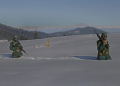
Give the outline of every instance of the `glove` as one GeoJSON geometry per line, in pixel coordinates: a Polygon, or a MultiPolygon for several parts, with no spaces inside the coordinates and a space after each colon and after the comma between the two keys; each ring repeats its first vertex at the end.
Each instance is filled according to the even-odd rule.
{"type": "Polygon", "coordinates": [[[110,47],[109,44],[107,44],[104,46],[108,49],[110,47]]]}

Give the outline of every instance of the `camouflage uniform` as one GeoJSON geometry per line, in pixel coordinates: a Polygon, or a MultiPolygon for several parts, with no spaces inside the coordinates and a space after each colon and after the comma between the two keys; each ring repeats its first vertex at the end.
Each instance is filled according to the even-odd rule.
{"type": "Polygon", "coordinates": [[[14,35],[12,42],[10,44],[9,49],[13,51],[12,56],[14,58],[18,58],[22,56],[23,56],[23,55],[21,51],[23,50],[23,46],[21,44],[17,39],[19,37],[15,36],[14,35]]]}
{"type": "Polygon", "coordinates": [[[107,36],[107,34],[106,33],[102,33],[102,34],[101,36],[102,40],[98,40],[97,43],[98,55],[97,59],[98,57],[98,60],[112,60],[110,55],[109,54],[109,47],[110,47],[107,39],[103,39],[104,36],[108,37],[107,36]],[[103,43],[104,41],[104,45],[103,43]]]}

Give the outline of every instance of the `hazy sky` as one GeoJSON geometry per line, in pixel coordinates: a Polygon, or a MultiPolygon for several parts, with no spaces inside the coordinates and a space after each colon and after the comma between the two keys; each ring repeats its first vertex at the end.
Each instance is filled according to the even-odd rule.
{"type": "Polygon", "coordinates": [[[39,27],[50,26],[67,26],[74,25],[78,24],[83,23],[90,26],[119,26],[120,24],[120,0],[0,0],[0,23],[8,25],[15,27],[28,26],[35,26],[39,27]]]}

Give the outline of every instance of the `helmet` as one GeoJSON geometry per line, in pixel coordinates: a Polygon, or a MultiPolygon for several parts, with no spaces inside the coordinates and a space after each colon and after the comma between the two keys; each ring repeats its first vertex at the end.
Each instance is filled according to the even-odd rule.
{"type": "Polygon", "coordinates": [[[19,40],[18,39],[18,36],[14,36],[13,39],[15,41],[19,40]]]}
{"type": "Polygon", "coordinates": [[[107,39],[107,33],[102,33],[101,38],[106,37],[107,39]]]}

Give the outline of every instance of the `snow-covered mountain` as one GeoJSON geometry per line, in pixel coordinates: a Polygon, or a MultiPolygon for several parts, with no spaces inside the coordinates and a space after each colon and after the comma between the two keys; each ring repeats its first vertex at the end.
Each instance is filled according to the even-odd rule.
{"type": "Polygon", "coordinates": [[[120,70],[119,66],[120,64],[120,60],[119,56],[120,48],[119,50],[120,44],[120,39],[119,41],[120,34],[108,34],[108,38],[110,46],[110,54],[112,58],[112,60],[107,60],[101,61],[97,60],[97,51],[96,42],[98,39],[96,35],[94,34],[90,34],[88,35],[77,35],[71,36],[53,37],[51,38],[51,42],[52,46],[50,47],[46,47],[42,46],[40,47],[36,47],[36,45],[44,45],[47,40],[46,38],[44,39],[20,41],[24,48],[28,54],[28,55],[24,54],[24,56],[20,58],[16,59],[11,56],[12,51],[9,50],[9,46],[10,42],[0,42],[0,85],[3,86],[119,86],[120,84],[119,80],[120,70]]]}
{"type": "Polygon", "coordinates": [[[96,30],[96,32],[100,34],[104,32],[105,32],[105,31],[97,29],[98,28],[91,27],[87,26],[89,27],[79,28],[79,27],[72,30],[65,31],[52,33],[51,32],[50,36],[65,36],[74,35],[78,35],[91,34],[95,34],[94,30],[96,30]]]}

